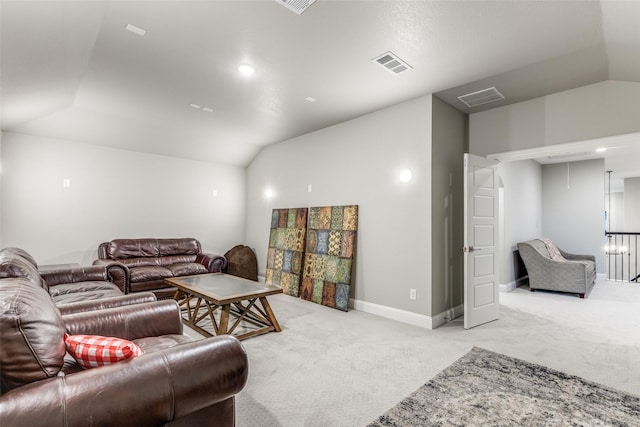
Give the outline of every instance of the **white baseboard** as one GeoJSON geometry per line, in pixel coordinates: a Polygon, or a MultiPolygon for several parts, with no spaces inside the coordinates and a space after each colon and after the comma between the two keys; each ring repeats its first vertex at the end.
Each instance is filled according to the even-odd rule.
{"type": "Polygon", "coordinates": [[[391,307],[354,299],[349,299],[349,306],[354,309],[404,323],[428,329],[434,329],[449,321],[463,314],[462,304],[432,317],[391,307]]]}
{"type": "Polygon", "coordinates": [[[528,275],[527,275],[510,282],[506,284],[500,284],[499,287],[500,288],[500,292],[510,292],[516,289],[520,284],[520,282],[525,281],[523,280],[528,279],[528,275]]]}
{"type": "Polygon", "coordinates": [[[451,308],[432,317],[432,325],[431,329],[434,329],[464,314],[464,305],[462,304],[455,307],[451,308]]]}

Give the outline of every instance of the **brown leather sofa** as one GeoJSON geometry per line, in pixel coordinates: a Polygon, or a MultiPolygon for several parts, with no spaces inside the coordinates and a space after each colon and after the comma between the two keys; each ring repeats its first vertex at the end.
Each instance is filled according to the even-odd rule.
{"type": "Polygon", "coordinates": [[[134,426],[235,426],[235,396],[246,384],[248,373],[247,355],[239,341],[229,335],[195,341],[183,334],[179,308],[175,300],[158,301],[62,316],[45,290],[24,278],[0,278],[0,388],[0,426],[23,426],[35,427],[134,426]],[[118,337],[132,341],[144,351],[144,355],[109,365],[84,370],[65,352],[64,333],[73,334],[90,334],[118,337]]]}
{"type": "Polygon", "coordinates": [[[226,266],[226,259],[221,255],[203,253],[199,241],[193,238],[158,239],[152,238],[144,238],[142,239],[117,239],[100,244],[98,250],[98,260],[94,261],[93,265],[107,265],[114,262],[121,263],[129,269],[130,277],[130,292],[138,292],[151,291],[160,299],[173,297],[176,289],[164,283],[164,278],[219,272],[226,266]]]}
{"type": "Polygon", "coordinates": [[[79,267],[47,271],[38,271],[36,262],[32,256],[20,248],[2,248],[0,252],[0,279],[20,277],[26,279],[35,286],[40,287],[48,292],[52,300],[63,312],[82,311],[153,301],[157,298],[151,293],[147,293],[135,295],[124,295],[129,289],[129,273],[127,268],[121,264],[111,263],[100,266],[79,267]]]}

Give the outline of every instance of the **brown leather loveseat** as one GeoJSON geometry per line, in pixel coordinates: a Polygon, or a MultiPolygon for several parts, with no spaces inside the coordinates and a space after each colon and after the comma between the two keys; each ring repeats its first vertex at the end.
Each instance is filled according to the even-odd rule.
{"type": "Polygon", "coordinates": [[[121,263],[129,269],[130,277],[130,292],[152,291],[159,299],[172,298],[176,289],[164,283],[164,278],[219,272],[226,266],[226,259],[222,255],[202,253],[200,241],[193,238],[160,239],[150,238],[142,238],[140,239],[117,239],[100,244],[98,250],[98,260],[94,261],[93,265],[103,265],[115,262],[121,263]]]}
{"type": "Polygon", "coordinates": [[[235,426],[235,396],[246,384],[248,373],[247,355],[239,341],[229,335],[195,341],[183,334],[179,307],[175,301],[166,300],[62,316],[45,290],[32,284],[26,278],[6,278],[0,280],[0,424],[4,427],[165,426],[235,426]],[[96,335],[121,338],[133,342],[144,351],[142,355],[130,359],[83,370],[66,350],[64,333],[72,335],[96,335]]]}

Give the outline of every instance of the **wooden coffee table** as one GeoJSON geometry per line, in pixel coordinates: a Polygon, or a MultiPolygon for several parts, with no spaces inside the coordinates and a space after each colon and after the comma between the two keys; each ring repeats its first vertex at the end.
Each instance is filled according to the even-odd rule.
{"type": "Polygon", "coordinates": [[[273,331],[280,332],[281,328],[267,300],[267,296],[282,293],[282,289],[242,278],[221,273],[211,273],[165,279],[164,281],[177,289],[174,299],[180,304],[183,316],[183,322],[205,336],[210,336],[228,334],[233,335],[240,340],[273,331]],[[254,328],[244,332],[238,332],[241,322],[247,322],[254,328]],[[202,326],[212,326],[214,333],[205,330],[202,326]]]}

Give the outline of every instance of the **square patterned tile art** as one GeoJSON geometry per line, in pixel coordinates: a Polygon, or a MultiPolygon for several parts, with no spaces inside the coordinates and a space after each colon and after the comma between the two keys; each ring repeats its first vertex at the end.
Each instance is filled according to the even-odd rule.
{"type": "Polygon", "coordinates": [[[358,206],[354,205],[344,206],[314,207],[308,209],[307,232],[302,281],[300,288],[300,298],[344,311],[348,311],[348,303],[351,280],[352,265],[354,256],[358,221],[358,206]]]}
{"type": "Polygon", "coordinates": [[[298,297],[300,285],[306,234],[308,208],[292,208],[290,209],[273,209],[272,215],[268,250],[267,255],[267,266],[264,280],[268,284],[282,287],[285,294],[298,297]]]}

